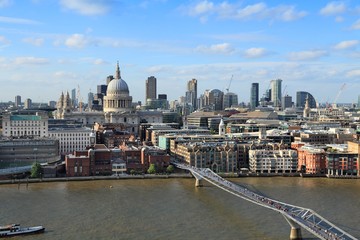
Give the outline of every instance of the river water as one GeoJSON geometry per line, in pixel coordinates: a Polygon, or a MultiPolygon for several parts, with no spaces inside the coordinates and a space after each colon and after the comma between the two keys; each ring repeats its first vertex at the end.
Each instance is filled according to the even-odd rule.
{"type": "MultiPolygon", "coordinates": [[[[263,239],[289,239],[290,228],[286,221],[280,214],[248,202],[206,183],[203,188],[195,188],[195,179],[136,179],[104,180],[73,182],[31,183],[26,188],[26,184],[0,185],[0,224],[19,223],[25,226],[43,225],[47,228],[44,234],[17,237],[26,240],[38,239],[147,239],[215,239],[248,239],[252,240],[263,239]]],[[[245,185],[250,189],[261,193],[269,197],[292,204],[313,209],[321,215],[350,233],[360,239],[360,180],[309,178],[271,177],[273,178],[244,178],[228,179],[234,182],[245,185]]],[[[316,238],[302,229],[303,239],[316,239],[316,238]]]]}

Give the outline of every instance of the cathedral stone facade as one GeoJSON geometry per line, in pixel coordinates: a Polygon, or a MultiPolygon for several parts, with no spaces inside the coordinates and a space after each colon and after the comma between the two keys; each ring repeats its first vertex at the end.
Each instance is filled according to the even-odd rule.
{"type": "Polygon", "coordinates": [[[103,111],[76,111],[71,104],[71,100],[68,93],[65,95],[62,93],[57,104],[57,109],[55,112],[54,117],[58,119],[75,119],[82,122],[85,125],[92,126],[96,123],[102,124],[107,123],[122,124],[127,132],[138,135],[140,123],[162,123],[162,112],[158,111],[146,111],[136,110],[132,106],[132,98],[127,83],[121,78],[119,64],[117,63],[116,67],[115,78],[107,83],[107,90],[103,102],[103,111]]]}

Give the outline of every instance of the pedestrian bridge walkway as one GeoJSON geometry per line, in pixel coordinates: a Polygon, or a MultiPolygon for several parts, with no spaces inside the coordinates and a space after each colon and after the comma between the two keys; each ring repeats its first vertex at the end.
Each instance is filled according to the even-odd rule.
{"type": "Polygon", "coordinates": [[[196,186],[201,186],[201,182],[203,179],[212,184],[236,196],[253,203],[273,210],[282,214],[290,225],[291,226],[290,239],[301,239],[300,226],[320,239],[329,240],[351,240],[358,239],[351,235],[330,222],[312,210],[292,205],[266,197],[252,191],[242,186],[226,180],[221,177],[208,168],[198,168],[174,161],[172,163],[177,167],[185,170],[189,170],[196,179],[196,186]]]}

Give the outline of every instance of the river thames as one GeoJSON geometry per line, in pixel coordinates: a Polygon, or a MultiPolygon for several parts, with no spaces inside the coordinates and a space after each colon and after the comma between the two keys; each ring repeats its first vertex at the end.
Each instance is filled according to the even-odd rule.
{"type": "MultiPolygon", "coordinates": [[[[245,239],[289,239],[290,227],[284,218],[280,214],[248,202],[207,183],[202,188],[196,188],[194,179],[184,178],[172,179],[132,179],[62,182],[49,182],[22,184],[20,186],[16,184],[0,185],[1,214],[0,224],[19,223],[24,226],[43,225],[46,229],[44,234],[17,237],[26,240],[38,239],[142,239],[245,239]]],[[[330,221],[356,237],[360,239],[360,180],[350,179],[301,178],[293,177],[279,177],[261,178],[233,178],[229,180],[261,193],[268,197],[295,205],[312,209],[330,221]]],[[[303,229],[302,234],[304,239],[317,239],[303,229]]]]}

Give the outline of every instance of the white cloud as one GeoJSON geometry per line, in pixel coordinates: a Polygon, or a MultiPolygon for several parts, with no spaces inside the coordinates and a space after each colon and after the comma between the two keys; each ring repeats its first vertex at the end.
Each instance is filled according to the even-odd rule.
{"type": "Polygon", "coordinates": [[[355,30],[359,30],[360,28],[360,19],[358,20],[352,25],[351,29],[355,30]]]}
{"type": "Polygon", "coordinates": [[[204,1],[196,5],[194,5],[187,7],[188,11],[186,12],[191,16],[199,16],[201,20],[203,17],[212,14],[220,18],[228,19],[247,20],[255,19],[258,20],[268,19],[272,21],[274,20],[285,21],[293,21],[302,18],[308,14],[304,11],[297,11],[294,6],[288,5],[281,5],[273,7],[269,7],[263,2],[258,3],[244,6],[237,4],[232,4],[225,2],[218,4],[208,1],[204,1]]]}
{"type": "Polygon", "coordinates": [[[14,59],[14,64],[21,65],[28,64],[33,65],[44,64],[48,64],[49,62],[50,61],[46,58],[27,57],[18,57],[14,59]]]}
{"type": "Polygon", "coordinates": [[[61,0],[60,3],[64,8],[72,10],[83,15],[100,15],[105,14],[110,10],[110,6],[108,5],[108,1],[104,0],[61,0]]]}
{"type": "Polygon", "coordinates": [[[236,50],[228,43],[222,43],[220,44],[216,44],[208,46],[202,45],[197,47],[196,50],[197,51],[203,53],[220,54],[230,54],[234,52],[236,50]]]}
{"type": "Polygon", "coordinates": [[[25,38],[24,37],[23,42],[31,44],[35,46],[42,46],[44,42],[44,39],[42,38],[25,38]]]}
{"type": "Polygon", "coordinates": [[[238,9],[235,17],[239,19],[245,19],[263,12],[266,10],[266,4],[262,3],[256,3],[258,4],[250,5],[249,5],[241,9],[238,9]]]}
{"type": "Polygon", "coordinates": [[[54,73],[54,77],[59,78],[73,79],[77,79],[79,77],[74,73],[62,71],[58,71],[54,73]]]}
{"type": "Polygon", "coordinates": [[[268,52],[267,53],[266,49],[262,48],[250,48],[246,50],[245,51],[245,57],[250,58],[257,58],[265,56],[268,52]]]}
{"type": "Polygon", "coordinates": [[[0,8],[6,7],[12,4],[12,0],[0,0],[0,8]]]}
{"type": "Polygon", "coordinates": [[[3,44],[7,44],[5,45],[10,44],[10,41],[5,37],[0,35],[0,43],[3,44]]]}
{"type": "Polygon", "coordinates": [[[289,60],[296,61],[297,61],[315,60],[323,56],[327,55],[327,52],[322,50],[314,50],[312,51],[307,51],[295,52],[291,52],[288,56],[289,60]]]}
{"type": "Polygon", "coordinates": [[[65,40],[65,45],[71,48],[82,48],[86,46],[89,42],[89,40],[82,34],[73,34],[65,40]]]}
{"type": "Polygon", "coordinates": [[[329,3],[324,7],[320,10],[320,14],[323,15],[336,15],[341,14],[345,12],[347,8],[344,2],[338,2],[334,1],[329,3]]]}
{"type": "Polygon", "coordinates": [[[212,11],[214,7],[214,5],[213,3],[206,0],[201,2],[200,2],[189,9],[189,14],[192,15],[199,15],[207,13],[212,11]]]}
{"type": "Polygon", "coordinates": [[[342,50],[355,48],[358,44],[359,46],[360,41],[358,40],[349,40],[347,41],[343,41],[335,45],[334,48],[338,50],[342,50]]]}
{"type": "Polygon", "coordinates": [[[352,70],[347,72],[346,75],[346,76],[350,78],[355,77],[360,77],[360,69],[356,69],[358,70],[352,70]]]}
{"type": "Polygon", "coordinates": [[[93,64],[98,65],[107,64],[108,62],[102,59],[95,59],[93,62],[93,64]]]}
{"type": "Polygon", "coordinates": [[[344,20],[344,18],[340,16],[337,16],[335,19],[336,22],[343,22],[344,20]]]}
{"type": "Polygon", "coordinates": [[[23,24],[39,24],[39,22],[34,20],[20,18],[16,18],[0,16],[0,22],[6,23],[23,24]]]}

